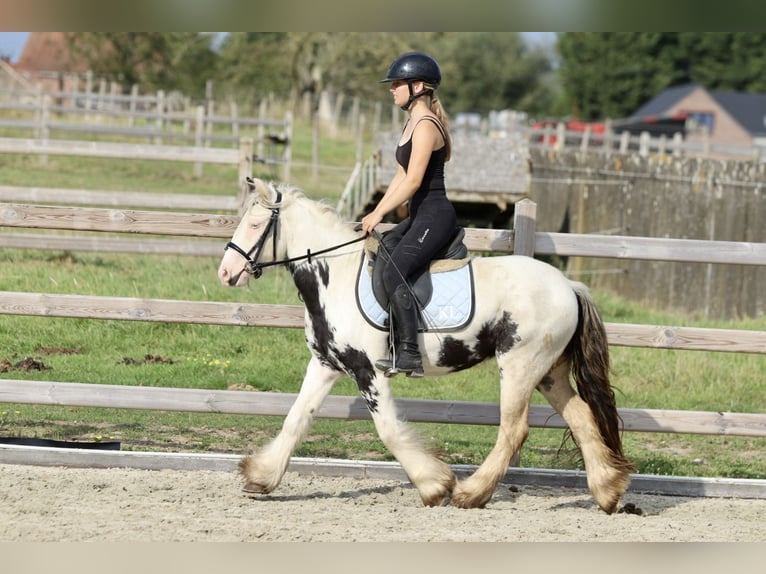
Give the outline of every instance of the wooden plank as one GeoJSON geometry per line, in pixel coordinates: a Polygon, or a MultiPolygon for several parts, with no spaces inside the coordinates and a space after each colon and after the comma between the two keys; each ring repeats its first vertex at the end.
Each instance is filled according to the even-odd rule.
{"type": "MultiPolygon", "coordinates": [[[[0,464],[10,464],[80,468],[167,470],[236,472],[242,455],[209,453],[146,452],[136,451],[105,451],[43,447],[28,447],[13,445],[0,445],[0,464]]],[[[632,474],[628,492],[670,496],[708,497],[761,499],[766,497],[766,480],[668,476],[632,474]]],[[[349,477],[366,479],[409,481],[400,464],[395,462],[291,457],[287,472],[328,477],[349,477]]],[[[519,468],[508,468],[500,483],[508,484],[587,489],[585,472],[574,470],[519,468]]],[[[469,476],[477,470],[477,465],[451,465],[453,471],[460,479],[469,476]]]]}
{"type": "Polygon", "coordinates": [[[240,206],[235,193],[230,196],[221,196],[197,194],[134,192],[36,187],[27,187],[0,185],[0,202],[21,202],[75,204],[91,206],[137,207],[188,210],[216,210],[237,211],[240,206]]]}
{"type": "MultiPolygon", "coordinates": [[[[96,296],[64,295],[0,291],[0,314],[109,319],[257,326],[274,326],[303,328],[304,307],[296,305],[274,305],[187,301],[96,296]]],[[[609,345],[621,346],[753,353],[766,354],[766,332],[704,328],[655,326],[649,325],[605,323],[609,345]]]]}
{"type": "Polygon", "coordinates": [[[191,256],[222,256],[224,242],[187,239],[174,239],[152,238],[151,239],[95,236],[69,236],[19,233],[21,234],[0,234],[0,247],[9,248],[44,249],[72,251],[155,254],[165,254],[191,256]]]}
{"type": "Polygon", "coordinates": [[[525,199],[516,204],[514,214],[514,254],[524,256],[533,257],[535,252],[536,211],[536,204],[528,199],[525,199]]]}
{"type": "Polygon", "coordinates": [[[766,265],[766,244],[745,242],[672,239],[649,237],[553,233],[537,232],[536,237],[536,253],[569,256],[602,257],[620,259],[663,261],[676,261],[752,265],[766,265]]]}
{"type": "MultiPolygon", "coordinates": [[[[240,219],[234,215],[186,214],[182,213],[55,206],[40,206],[12,203],[0,203],[0,225],[15,227],[179,235],[231,238],[240,219]]],[[[575,255],[624,259],[702,262],[753,265],[766,265],[766,244],[760,243],[692,240],[577,234],[565,234],[537,232],[535,236],[535,254],[575,255]]],[[[514,240],[512,231],[467,228],[465,241],[470,251],[488,251],[512,253],[514,240]]],[[[381,226],[382,231],[389,226],[381,226]]]]}
{"type": "Polygon", "coordinates": [[[152,160],[196,162],[237,165],[239,151],[229,148],[211,148],[192,146],[174,146],[150,144],[135,144],[69,140],[46,140],[15,138],[0,138],[0,153],[12,153],[54,155],[65,155],[142,160],[152,160]]]}
{"type": "Polygon", "coordinates": [[[78,207],[29,205],[8,203],[0,205],[0,225],[12,227],[131,233],[141,233],[161,235],[183,235],[199,237],[213,237],[230,238],[236,229],[239,218],[233,215],[219,215],[154,211],[121,210],[78,207]]]}
{"type": "MultiPolygon", "coordinates": [[[[136,409],[259,415],[285,416],[295,400],[296,394],[241,391],[223,391],[191,389],[17,380],[0,380],[0,403],[42,404],[46,405],[136,409]]],[[[619,409],[625,430],[636,432],[670,432],[717,435],[766,437],[766,414],[656,410],[646,409],[619,409]]],[[[499,406],[495,403],[418,399],[396,399],[397,408],[403,418],[411,422],[487,425],[494,426],[499,425],[499,406]]],[[[361,397],[329,396],[315,416],[322,418],[369,420],[370,415],[361,397]]],[[[549,405],[531,405],[528,422],[534,428],[564,429],[568,426],[549,405]]]]}
{"type": "Polygon", "coordinates": [[[702,328],[658,326],[634,324],[607,323],[606,328],[609,344],[617,346],[644,347],[670,349],[701,350],[766,354],[766,331],[756,331],[702,328]]]}
{"type": "Polygon", "coordinates": [[[67,295],[34,294],[19,292],[0,292],[0,314],[122,320],[133,320],[155,322],[212,324],[221,325],[281,327],[300,328],[304,327],[304,307],[297,306],[173,300],[67,295]]]}
{"type": "Polygon", "coordinates": [[[476,191],[451,188],[447,191],[448,197],[453,203],[473,203],[502,205],[509,204],[513,204],[528,197],[528,195],[523,185],[519,190],[499,191],[476,191]]]}

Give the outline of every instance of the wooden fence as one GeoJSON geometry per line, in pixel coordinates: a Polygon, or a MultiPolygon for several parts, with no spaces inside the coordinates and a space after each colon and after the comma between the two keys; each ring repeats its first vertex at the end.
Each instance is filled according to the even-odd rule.
{"type": "MultiPolygon", "coordinates": [[[[193,194],[157,194],[145,192],[134,192],[15,186],[0,186],[0,201],[11,202],[23,200],[24,204],[7,203],[3,218],[7,221],[30,218],[21,228],[57,228],[35,223],[39,217],[68,217],[55,208],[46,216],[44,207],[27,206],[27,202],[75,204],[66,212],[70,218],[85,218],[76,230],[86,232],[94,231],[86,220],[94,213],[97,221],[101,216],[112,221],[132,219],[132,211],[123,209],[88,211],[96,208],[80,207],[86,205],[196,210],[236,212],[243,202],[241,181],[253,174],[253,141],[249,138],[241,138],[238,149],[132,144],[80,141],[53,140],[46,142],[13,138],[0,138],[0,153],[28,153],[126,159],[160,160],[230,165],[236,168],[236,183],[232,180],[236,195],[216,196],[193,194]]],[[[172,239],[142,238],[133,234],[123,237],[106,237],[83,234],[78,236],[57,234],[7,233],[0,234],[0,247],[15,248],[62,249],[80,251],[132,252],[195,255],[211,255],[221,253],[220,242],[204,241],[204,233],[194,234],[194,224],[184,230],[179,224],[178,233],[169,233],[185,237],[172,239]]],[[[156,219],[149,227],[164,236],[162,222],[156,219]]],[[[72,229],[65,224],[58,229],[72,229]]],[[[156,218],[162,218],[162,212],[157,212],[156,218]]]]}
{"type": "Polygon", "coordinates": [[[694,134],[695,138],[685,138],[679,131],[671,137],[664,135],[652,136],[648,131],[636,134],[625,131],[618,133],[610,128],[603,133],[593,134],[590,126],[586,126],[582,131],[566,129],[565,123],[558,123],[556,127],[548,126],[539,129],[527,128],[526,132],[531,146],[546,149],[562,150],[567,148],[593,152],[626,154],[630,151],[636,151],[642,156],[653,155],[711,157],[734,159],[750,159],[762,162],[766,157],[766,147],[755,145],[740,146],[718,143],[712,140],[707,130],[694,134]]]}
{"type": "Polygon", "coordinates": [[[173,109],[171,97],[166,99],[162,91],[155,96],[123,95],[116,93],[96,95],[90,92],[24,92],[0,90],[0,128],[31,132],[31,139],[46,144],[51,140],[68,138],[73,134],[86,134],[116,138],[138,138],[157,145],[162,145],[168,141],[178,141],[196,148],[213,148],[220,143],[236,147],[244,137],[254,141],[252,160],[273,167],[282,166],[284,180],[290,180],[290,165],[292,158],[293,120],[292,113],[288,110],[282,119],[268,118],[266,105],[260,105],[258,117],[244,117],[239,115],[235,104],[229,105],[229,115],[217,114],[211,101],[205,106],[182,106],[178,109],[173,109]]]}
{"type": "MultiPolygon", "coordinates": [[[[736,263],[746,265],[766,265],[766,244],[754,244],[626,237],[601,237],[539,232],[535,231],[535,204],[525,199],[516,211],[514,230],[466,229],[466,243],[471,251],[531,254],[549,254],[628,258],[634,257],[736,263]]],[[[161,300],[34,293],[0,292],[0,314],[180,323],[303,328],[303,307],[297,306],[161,300]]],[[[288,394],[133,387],[71,383],[0,380],[0,402],[275,415],[285,415],[295,396],[288,394]]],[[[237,216],[79,208],[60,206],[34,206],[8,203],[0,205],[0,226],[130,233],[193,235],[205,237],[229,238],[238,224],[237,216]]],[[[609,345],[671,349],[706,350],[766,354],[766,332],[607,323],[609,345]]],[[[766,414],[619,409],[626,431],[671,432],[766,437],[766,414]]],[[[498,404],[451,401],[400,400],[398,404],[409,421],[469,424],[498,424],[498,404]]],[[[368,418],[360,397],[330,397],[317,416],[337,418],[368,418]]],[[[534,406],[529,414],[531,426],[563,429],[564,423],[549,406],[534,406]]]]}
{"type": "MultiPolygon", "coordinates": [[[[567,149],[560,151],[531,149],[529,157],[533,172],[528,194],[539,206],[538,228],[542,231],[569,231],[580,234],[650,237],[680,237],[697,240],[719,240],[734,245],[740,242],[755,244],[766,242],[766,227],[762,224],[766,213],[766,162],[652,155],[585,153],[567,149]]],[[[631,301],[650,304],[657,308],[674,309],[710,319],[730,319],[762,316],[766,311],[766,267],[749,265],[725,265],[725,258],[710,266],[704,257],[691,263],[666,263],[663,258],[652,255],[642,262],[638,256],[619,261],[605,258],[570,258],[567,270],[575,277],[583,277],[592,288],[621,294],[631,301]]]]}

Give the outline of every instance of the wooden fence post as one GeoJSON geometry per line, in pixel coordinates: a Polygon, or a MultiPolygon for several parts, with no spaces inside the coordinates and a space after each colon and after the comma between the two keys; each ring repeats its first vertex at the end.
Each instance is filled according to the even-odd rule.
{"type": "MultiPolygon", "coordinates": [[[[158,90],[156,97],[156,115],[155,126],[158,132],[162,132],[164,125],[163,116],[165,105],[164,91],[158,90]]],[[[161,136],[155,136],[154,143],[158,145],[162,145],[163,141],[161,136]]]]}
{"type": "Polygon", "coordinates": [[[133,84],[131,87],[130,99],[129,104],[129,110],[130,114],[128,120],[128,125],[132,127],[134,125],[135,121],[133,114],[135,114],[137,109],[137,101],[139,93],[139,88],[138,84],[133,84]]]}
{"type": "Polygon", "coordinates": [[[290,181],[291,171],[292,149],[293,133],[293,114],[288,110],[285,114],[284,126],[285,146],[283,153],[283,181],[288,182],[290,181]]]}
{"type": "MultiPolygon", "coordinates": [[[[44,94],[42,98],[42,109],[40,115],[39,135],[41,142],[45,145],[48,143],[49,137],[50,112],[51,98],[50,94],[44,94]]],[[[43,165],[47,165],[48,161],[48,156],[44,154],[40,156],[40,163],[43,165]]]]}
{"type": "Polygon", "coordinates": [[[676,132],[673,136],[673,155],[676,157],[680,157],[682,151],[683,137],[680,132],[676,132]]]}
{"type": "Polygon", "coordinates": [[[554,149],[558,150],[562,150],[565,148],[566,134],[566,125],[562,122],[558,122],[556,129],[556,140],[555,144],[554,149]]]}
{"type": "Polygon", "coordinates": [[[533,256],[535,251],[536,215],[536,203],[529,199],[523,199],[515,204],[514,209],[514,242],[513,251],[514,255],[533,256]]]}
{"type": "Polygon", "coordinates": [[[261,158],[264,157],[264,143],[266,134],[265,133],[265,124],[267,113],[267,101],[265,98],[260,100],[258,118],[259,122],[257,128],[257,136],[256,155],[261,158]]]}
{"type": "Polygon", "coordinates": [[[239,146],[238,162],[239,204],[242,207],[247,196],[247,186],[244,180],[253,175],[253,138],[241,138],[239,146]]]}
{"type": "Polygon", "coordinates": [[[649,155],[650,149],[650,135],[647,131],[642,131],[639,137],[639,154],[641,157],[645,157],[649,155]]]}

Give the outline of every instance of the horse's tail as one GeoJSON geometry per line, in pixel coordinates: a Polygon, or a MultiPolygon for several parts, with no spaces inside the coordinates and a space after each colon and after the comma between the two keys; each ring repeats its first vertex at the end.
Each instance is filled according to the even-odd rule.
{"type": "Polygon", "coordinates": [[[606,446],[612,451],[615,465],[630,470],[632,466],[623,455],[620,431],[620,419],[617,411],[614,394],[609,379],[610,361],[606,330],[597,308],[586,286],[577,282],[571,282],[578,301],[578,323],[574,334],[567,347],[566,353],[571,362],[571,370],[580,396],[588,405],[592,411],[596,422],[606,446]]]}

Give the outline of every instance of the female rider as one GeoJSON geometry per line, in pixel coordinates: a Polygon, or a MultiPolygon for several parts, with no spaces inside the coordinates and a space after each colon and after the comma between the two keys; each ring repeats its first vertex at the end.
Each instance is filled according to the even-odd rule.
{"type": "Polygon", "coordinates": [[[411,377],[423,377],[423,368],[418,343],[418,310],[407,280],[423,270],[452,237],[456,229],[456,215],[454,207],[447,198],[444,180],[444,166],[451,153],[451,140],[445,113],[435,93],[441,81],[441,73],[438,63],[430,56],[421,52],[407,52],[393,61],[383,82],[390,82],[390,91],[396,104],[407,112],[408,118],[396,149],[397,171],[375,209],[361,220],[362,230],[369,234],[387,214],[408,201],[409,215],[406,231],[392,253],[383,273],[383,282],[390,301],[390,311],[397,337],[393,357],[377,360],[375,366],[390,377],[402,371],[411,377]]]}

